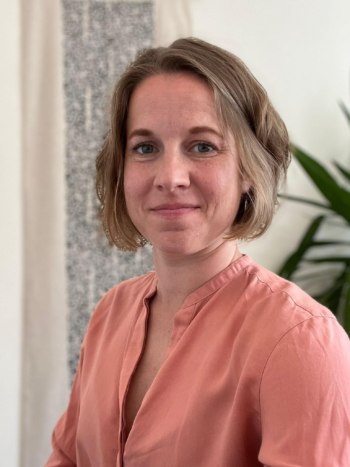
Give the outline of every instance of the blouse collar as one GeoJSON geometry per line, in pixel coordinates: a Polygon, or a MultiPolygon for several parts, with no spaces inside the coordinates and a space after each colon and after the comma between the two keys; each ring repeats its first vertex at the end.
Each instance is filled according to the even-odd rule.
{"type": "MultiPolygon", "coordinates": [[[[232,263],[201,286],[189,295],[185,300],[181,308],[182,309],[192,306],[212,294],[232,280],[253,261],[249,256],[244,254],[244,255],[232,263]]],[[[152,273],[154,274],[150,289],[146,296],[149,297],[155,293],[157,287],[158,279],[155,271],[152,273]]]]}

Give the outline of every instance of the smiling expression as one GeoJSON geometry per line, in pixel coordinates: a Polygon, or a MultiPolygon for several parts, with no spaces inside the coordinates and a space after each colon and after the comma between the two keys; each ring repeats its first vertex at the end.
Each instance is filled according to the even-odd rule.
{"type": "Polygon", "coordinates": [[[239,158],[233,136],[223,136],[214,103],[214,94],[205,82],[192,74],[180,73],[156,75],[146,79],[137,86],[130,99],[127,123],[127,137],[125,153],[124,182],[125,197],[128,213],[134,225],[151,244],[160,251],[183,254],[193,254],[213,245],[222,243],[222,238],[232,225],[239,207],[241,195],[249,189],[249,183],[241,181],[238,168],[239,158]]]}

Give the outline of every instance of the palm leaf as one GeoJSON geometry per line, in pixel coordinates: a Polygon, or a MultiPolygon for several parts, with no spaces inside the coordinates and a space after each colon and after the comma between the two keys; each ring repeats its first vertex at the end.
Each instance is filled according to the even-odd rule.
{"type": "Polygon", "coordinates": [[[322,293],[318,295],[314,295],[313,298],[328,308],[337,316],[339,309],[339,304],[341,300],[342,290],[346,273],[347,267],[345,267],[342,271],[334,280],[332,284],[327,291],[322,293]]]}
{"type": "Polygon", "coordinates": [[[331,241],[314,241],[311,246],[316,246],[333,245],[349,245],[350,247],[350,242],[346,241],[335,241],[329,240],[331,241]]]}
{"type": "Polygon", "coordinates": [[[297,147],[291,145],[291,150],[301,165],[311,178],[317,187],[330,203],[332,209],[344,218],[350,224],[350,192],[340,187],[331,175],[326,171],[324,167],[297,147]]]}
{"type": "Polygon", "coordinates": [[[297,249],[286,261],[280,269],[279,273],[277,274],[286,279],[290,279],[295,272],[298,268],[300,263],[302,260],[305,253],[312,244],[314,237],[318,230],[325,216],[319,216],[312,221],[300,243],[297,249]]]}
{"type": "Polygon", "coordinates": [[[324,258],[318,258],[308,259],[304,259],[305,262],[315,263],[332,262],[332,263],[337,262],[345,263],[350,264],[350,257],[328,257],[324,258]]]}
{"type": "Polygon", "coordinates": [[[343,175],[346,179],[350,181],[350,172],[349,172],[342,167],[337,161],[333,161],[333,163],[343,175]]]}
{"type": "Polygon", "coordinates": [[[349,124],[350,124],[350,113],[348,109],[344,103],[343,102],[339,102],[340,107],[342,110],[349,124]]]}
{"type": "Polygon", "coordinates": [[[298,197],[294,196],[286,195],[282,194],[278,194],[278,197],[285,199],[287,199],[293,201],[302,202],[304,203],[313,205],[327,209],[333,210],[332,209],[331,205],[327,205],[316,201],[298,197]]]}
{"type": "Polygon", "coordinates": [[[348,265],[342,291],[341,303],[340,306],[344,307],[344,323],[343,325],[345,330],[350,337],[350,265],[348,265]]]}

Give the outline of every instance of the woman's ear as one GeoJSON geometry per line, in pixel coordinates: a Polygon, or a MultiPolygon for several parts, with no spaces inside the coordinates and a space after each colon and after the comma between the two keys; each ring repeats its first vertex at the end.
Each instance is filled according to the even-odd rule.
{"type": "Polygon", "coordinates": [[[248,192],[251,186],[250,182],[248,181],[242,181],[242,194],[248,192]]]}

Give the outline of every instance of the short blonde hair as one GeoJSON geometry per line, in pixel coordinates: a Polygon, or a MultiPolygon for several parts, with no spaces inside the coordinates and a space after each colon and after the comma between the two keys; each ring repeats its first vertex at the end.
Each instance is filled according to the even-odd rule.
{"type": "Polygon", "coordinates": [[[126,141],[126,123],[130,98],[135,89],[143,80],[154,75],[170,73],[191,73],[204,80],[213,91],[216,110],[224,132],[229,132],[234,136],[240,158],[239,168],[241,179],[248,180],[251,185],[249,191],[242,196],[237,215],[225,240],[240,240],[249,241],[262,235],[270,225],[278,202],[277,195],[281,185],[285,181],[287,169],[291,159],[289,148],[289,137],[284,123],[272,105],[264,89],[239,58],[225,50],[196,38],[182,38],[174,42],[168,47],[149,48],[141,52],[120,77],[115,87],[112,99],[110,129],[100,153],[96,159],[96,191],[101,204],[101,216],[102,226],[110,243],[122,250],[135,251],[148,242],[132,223],[127,211],[124,192],[124,160],[126,141]]]}

